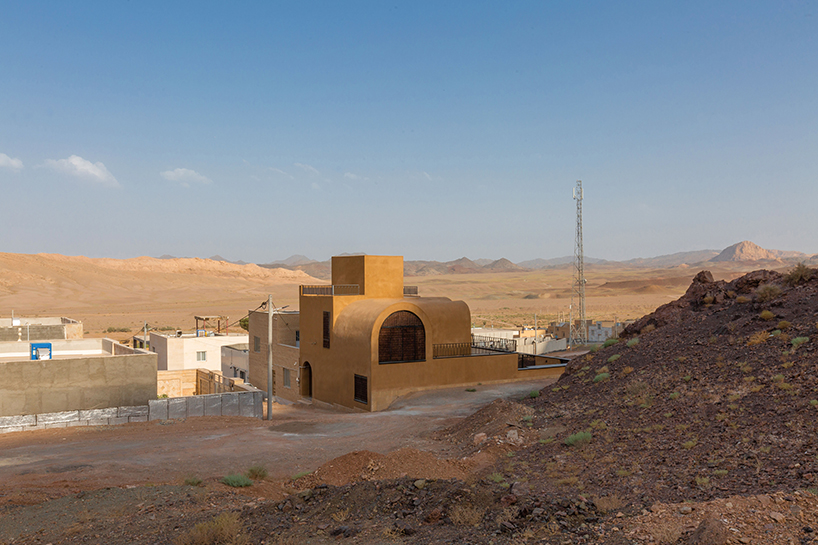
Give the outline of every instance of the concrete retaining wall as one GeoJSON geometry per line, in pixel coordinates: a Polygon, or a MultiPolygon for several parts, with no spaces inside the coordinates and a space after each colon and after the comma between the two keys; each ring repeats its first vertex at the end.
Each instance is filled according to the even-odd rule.
{"type": "Polygon", "coordinates": [[[148,405],[115,407],[100,409],[65,411],[60,412],[15,416],[0,416],[0,433],[80,426],[115,425],[133,422],[144,422],[156,420],[181,419],[200,416],[241,416],[263,419],[263,392],[259,390],[164,399],[149,400],[148,405]]]}
{"type": "Polygon", "coordinates": [[[147,422],[149,417],[149,406],[129,406],[100,409],[79,410],[17,416],[0,416],[0,433],[80,426],[107,425],[113,425],[131,422],[147,422]]]}
{"type": "Polygon", "coordinates": [[[242,392],[233,392],[153,400],[149,400],[149,420],[181,419],[200,416],[239,416],[259,418],[263,418],[263,392],[259,390],[242,392]]]}

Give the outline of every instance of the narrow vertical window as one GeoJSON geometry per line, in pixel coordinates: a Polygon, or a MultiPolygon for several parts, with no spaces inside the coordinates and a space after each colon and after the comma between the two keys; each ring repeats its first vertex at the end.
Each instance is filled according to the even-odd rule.
{"type": "Polygon", "coordinates": [[[327,311],[323,311],[323,348],[330,348],[330,333],[331,313],[327,311]]]}
{"type": "Polygon", "coordinates": [[[258,353],[259,351],[260,353],[260,345],[261,347],[260,337],[256,336],[254,336],[254,352],[258,353]]]}
{"type": "Polygon", "coordinates": [[[368,403],[367,377],[355,374],[354,377],[354,400],[361,403],[366,404],[368,403]]]}

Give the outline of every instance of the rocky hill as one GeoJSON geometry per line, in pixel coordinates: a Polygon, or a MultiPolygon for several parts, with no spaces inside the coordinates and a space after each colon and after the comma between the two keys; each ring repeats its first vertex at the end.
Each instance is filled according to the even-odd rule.
{"type": "Polygon", "coordinates": [[[809,258],[810,256],[801,252],[790,251],[770,250],[765,249],[749,241],[743,241],[727,248],[709,261],[714,262],[737,261],[772,261],[793,260],[804,260],[809,258]]]}
{"type": "Polygon", "coordinates": [[[715,281],[707,270],[699,273],[683,297],[656,310],[628,327],[619,340],[592,354],[573,360],[555,387],[546,389],[528,404],[537,411],[532,423],[542,440],[518,455],[518,460],[543,469],[541,477],[521,468],[509,471],[509,479],[534,478],[534,486],[547,494],[582,493],[615,495],[625,503],[648,505],[657,501],[707,500],[737,494],[754,494],[810,488],[818,485],[818,356],[815,351],[818,309],[818,271],[800,267],[787,276],[767,270],[755,271],[731,282],[715,281]]]}

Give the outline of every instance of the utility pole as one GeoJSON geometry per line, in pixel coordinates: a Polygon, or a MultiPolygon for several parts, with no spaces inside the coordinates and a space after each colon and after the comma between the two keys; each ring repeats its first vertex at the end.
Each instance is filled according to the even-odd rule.
{"type": "Polygon", "coordinates": [[[574,346],[587,344],[586,312],[585,295],[584,258],[582,218],[582,206],[583,196],[582,181],[578,180],[573,192],[573,199],[577,201],[577,218],[574,257],[574,276],[572,290],[572,301],[570,309],[571,313],[569,327],[569,346],[574,346]],[[575,325],[575,298],[579,304],[576,310],[578,314],[579,326],[575,325]]]}
{"type": "Polygon", "coordinates": [[[268,320],[268,351],[267,386],[267,419],[271,421],[272,413],[273,381],[273,306],[272,295],[269,293],[267,302],[268,320]]]}
{"type": "Polygon", "coordinates": [[[145,320],[144,325],[144,334],[143,349],[148,350],[149,345],[148,336],[148,330],[147,323],[145,320]]]}

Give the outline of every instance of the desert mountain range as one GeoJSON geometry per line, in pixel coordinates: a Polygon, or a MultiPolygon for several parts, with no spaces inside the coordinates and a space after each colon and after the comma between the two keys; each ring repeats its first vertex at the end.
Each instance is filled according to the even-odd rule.
{"type": "MultiPolygon", "coordinates": [[[[699,266],[707,263],[730,262],[759,262],[759,267],[767,266],[772,267],[783,264],[801,262],[818,263],[818,254],[806,254],[802,252],[764,249],[750,241],[743,241],[722,250],[705,250],[682,252],[648,258],[637,258],[624,261],[606,260],[585,256],[586,265],[597,266],[648,268],[666,268],[699,266]]],[[[482,259],[472,260],[466,257],[447,262],[429,261],[404,261],[404,272],[406,276],[421,276],[455,274],[467,274],[497,272],[509,272],[566,267],[570,267],[573,261],[573,255],[548,259],[536,259],[514,263],[504,258],[496,260],[482,259]]],[[[330,261],[314,261],[302,255],[294,255],[285,260],[258,265],[267,268],[281,268],[303,271],[311,276],[322,279],[329,279],[331,274],[330,261]]]]}

